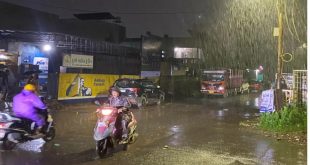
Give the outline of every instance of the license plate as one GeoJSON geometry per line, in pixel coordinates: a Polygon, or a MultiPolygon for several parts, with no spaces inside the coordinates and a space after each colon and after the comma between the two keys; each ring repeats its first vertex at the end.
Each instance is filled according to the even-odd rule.
{"type": "Polygon", "coordinates": [[[106,125],[105,122],[98,122],[98,127],[102,127],[106,125]]]}
{"type": "Polygon", "coordinates": [[[215,92],[212,90],[210,90],[209,93],[212,94],[215,92]]]}
{"type": "Polygon", "coordinates": [[[124,89],[120,89],[120,90],[122,93],[127,91],[124,89]]]}

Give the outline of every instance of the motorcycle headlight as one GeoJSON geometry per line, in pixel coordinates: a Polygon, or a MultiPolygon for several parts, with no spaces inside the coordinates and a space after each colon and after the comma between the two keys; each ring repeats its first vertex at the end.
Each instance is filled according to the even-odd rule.
{"type": "Polygon", "coordinates": [[[6,128],[6,127],[5,123],[0,123],[0,130],[2,128],[6,128]]]}
{"type": "Polygon", "coordinates": [[[102,109],[101,112],[102,115],[106,116],[111,114],[113,110],[109,109],[102,109]]]}

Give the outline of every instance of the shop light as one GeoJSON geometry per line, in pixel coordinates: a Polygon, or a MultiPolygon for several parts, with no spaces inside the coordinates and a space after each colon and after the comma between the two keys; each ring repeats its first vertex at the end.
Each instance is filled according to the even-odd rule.
{"type": "Polygon", "coordinates": [[[5,60],[9,58],[5,55],[3,54],[2,54],[0,54],[0,60],[5,60]]]}

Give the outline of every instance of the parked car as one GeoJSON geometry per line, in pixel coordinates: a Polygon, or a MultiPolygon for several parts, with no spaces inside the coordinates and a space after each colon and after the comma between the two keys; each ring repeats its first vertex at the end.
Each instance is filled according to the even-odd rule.
{"type": "Polygon", "coordinates": [[[165,93],[159,88],[161,87],[155,84],[151,81],[146,79],[138,79],[137,81],[140,85],[142,87],[143,95],[146,96],[146,104],[150,103],[154,103],[160,104],[164,102],[165,100],[165,93]]]}
{"type": "Polygon", "coordinates": [[[128,99],[131,103],[131,104],[135,105],[139,107],[147,104],[154,103],[161,104],[165,99],[165,93],[161,90],[159,86],[155,85],[152,81],[144,79],[130,79],[124,78],[126,79],[119,79],[115,81],[112,87],[118,87],[120,90],[122,95],[128,98],[128,99]]]}

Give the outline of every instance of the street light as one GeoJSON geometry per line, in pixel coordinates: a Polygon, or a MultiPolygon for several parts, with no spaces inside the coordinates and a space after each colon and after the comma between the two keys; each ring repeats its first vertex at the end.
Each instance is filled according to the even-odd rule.
{"type": "Polygon", "coordinates": [[[46,44],[44,45],[43,46],[43,51],[48,52],[52,50],[52,46],[50,44],[46,44]]]}

